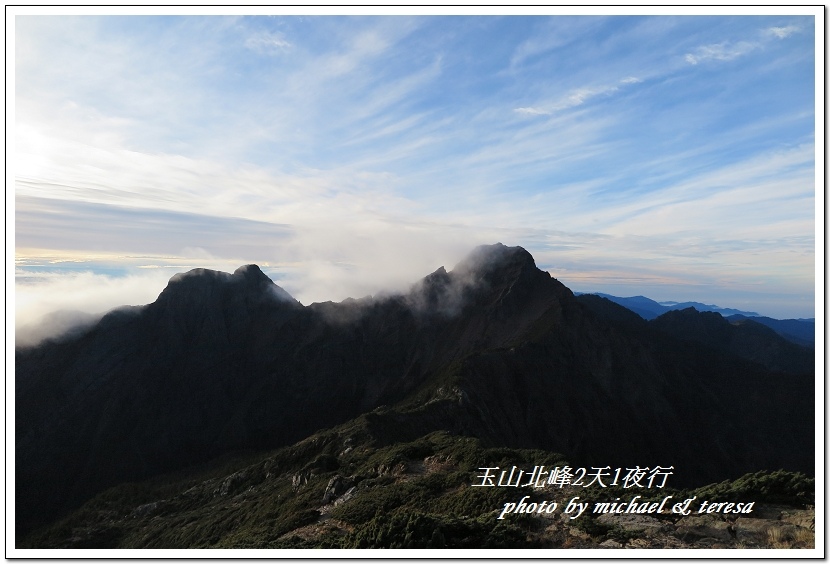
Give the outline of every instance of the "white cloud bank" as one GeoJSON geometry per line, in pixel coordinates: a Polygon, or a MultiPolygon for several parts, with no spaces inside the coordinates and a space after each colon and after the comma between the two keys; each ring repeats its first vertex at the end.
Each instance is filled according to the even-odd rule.
{"type": "Polygon", "coordinates": [[[52,273],[35,274],[28,272],[18,276],[15,282],[15,321],[16,345],[30,345],[48,337],[56,336],[87,318],[83,314],[98,316],[114,308],[124,305],[142,305],[153,302],[166,285],[169,272],[148,271],[142,274],[116,277],[87,272],[67,273],[60,274],[52,273]],[[47,316],[56,312],[64,312],[57,319],[47,320],[47,316]],[[45,321],[52,321],[45,326],[40,325],[45,321]]]}

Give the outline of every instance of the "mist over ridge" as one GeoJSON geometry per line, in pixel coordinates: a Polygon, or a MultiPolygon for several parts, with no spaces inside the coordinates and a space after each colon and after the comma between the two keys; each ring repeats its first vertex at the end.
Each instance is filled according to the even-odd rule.
{"type": "MultiPolygon", "coordinates": [[[[227,271],[200,267],[167,275],[168,269],[151,269],[140,274],[121,277],[104,276],[85,271],[62,276],[41,274],[34,284],[18,284],[18,299],[16,305],[16,346],[33,346],[48,339],[62,339],[88,327],[111,310],[127,305],[145,305],[151,303],[163,294],[165,288],[191,277],[207,276],[226,281],[235,280],[247,269],[255,268],[259,278],[278,298],[297,301],[292,293],[285,290],[284,282],[277,283],[257,265],[251,264],[227,271]]],[[[387,280],[382,287],[375,287],[372,292],[344,297],[339,300],[322,299],[303,303],[328,312],[332,320],[353,318],[360,307],[395,296],[404,296],[412,310],[450,315],[457,313],[466,295],[483,281],[476,277],[480,268],[509,248],[499,243],[494,245],[480,245],[452,264],[449,273],[443,265],[422,278],[393,283],[387,280]]],[[[667,311],[696,305],[700,311],[719,311],[726,315],[758,316],[757,313],[711,305],[701,308],[703,304],[671,301],[658,302],[642,296],[635,298],[621,298],[600,292],[588,292],[611,299],[649,319],[667,311]]],[[[286,285],[293,286],[298,282],[288,277],[286,285]]],[[[378,272],[386,272],[382,265],[373,269],[378,272]]],[[[526,253],[535,266],[531,253],[526,253]]],[[[279,270],[283,278],[286,271],[279,270]]],[[[265,266],[265,271],[274,270],[265,266]]]]}

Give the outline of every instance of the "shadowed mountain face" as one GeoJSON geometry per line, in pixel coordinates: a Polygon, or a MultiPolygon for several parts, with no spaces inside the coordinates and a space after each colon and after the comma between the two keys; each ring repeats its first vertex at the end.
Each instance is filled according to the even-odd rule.
{"type": "Polygon", "coordinates": [[[713,312],[723,316],[736,326],[747,320],[766,326],[785,339],[798,345],[814,348],[815,336],[815,319],[789,319],[781,320],[760,316],[756,313],[743,311],[695,302],[685,302],[681,303],[671,302],[659,303],[643,296],[627,297],[619,297],[601,293],[593,294],[577,294],[581,300],[583,296],[594,296],[594,301],[598,298],[604,298],[624,307],[646,320],[653,320],[669,312],[691,309],[701,312],[713,312]]]}
{"type": "Polygon", "coordinates": [[[794,374],[807,373],[814,367],[814,350],[791,342],[778,334],[771,328],[746,318],[731,323],[716,312],[699,312],[692,308],[668,312],[649,323],[656,328],[680,339],[697,342],[715,350],[759,363],[774,371],[794,374]]]}
{"type": "Polygon", "coordinates": [[[591,465],[674,465],[679,482],[702,483],[761,469],[778,467],[813,472],[813,373],[792,368],[787,375],[763,360],[673,332],[671,318],[656,328],[616,305],[589,295],[576,298],[566,287],[537,268],[526,250],[498,245],[480,247],[450,272],[441,268],[414,285],[407,294],[302,306],[251,264],[230,274],[200,269],[175,276],[152,305],[113,311],[81,336],[16,352],[16,502],[19,533],[50,521],[106,487],[190,466],[235,450],[279,447],[387,405],[366,419],[378,444],[392,444],[440,430],[479,437],[488,444],[541,448],[565,453],[572,462],[591,465]]]}
{"type": "Polygon", "coordinates": [[[754,322],[767,326],[789,341],[804,346],[814,348],[815,344],[815,319],[790,319],[780,320],[767,317],[748,317],[736,314],[726,317],[732,324],[740,324],[747,321],[754,322]]]}
{"type": "Polygon", "coordinates": [[[651,320],[670,311],[693,308],[699,311],[715,312],[725,316],[735,315],[752,316],[759,316],[754,312],[749,312],[728,308],[724,308],[714,305],[710,305],[697,302],[659,302],[643,296],[625,297],[619,297],[602,293],[592,294],[609,300],[633,311],[646,320],[651,320]]]}

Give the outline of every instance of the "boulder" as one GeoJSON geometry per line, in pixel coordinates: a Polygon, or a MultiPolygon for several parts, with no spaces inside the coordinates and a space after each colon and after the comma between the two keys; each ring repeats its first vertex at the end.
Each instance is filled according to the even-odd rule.
{"type": "Polygon", "coordinates": [[[610,548],[615,549],[622,548],[622,544],[616,541],[610,539],[603,542],[599,545],[602,548],[610,548]]]}
{"type": "Polygon", "coordinates": [[[778,522],[777,521],[759,518],[750,518],[740,517],[735,521],[736,539],[745,541],[749,540],[756,541],[760,541],[766,539],[767,530],[778,522]]]}
{"type": "Polygon", "coordinates": [[[676,525],[675,536],[684,540],[706,539],[705,538],[727,541],[734,539],[735,530],[733,525],[713,515],[691,515],[682,518],[676,525]]]}
{"type": "Polygon", "coordinates": [[[653,536],[664,530],[666,526],[663,522],[653,517],[645,515],[623,514],[603,514],[597,518],[597,521],[606,525],[614,525],[618,526],[624,530],[634,532],[642,532],[647,536],[653,536]]]}

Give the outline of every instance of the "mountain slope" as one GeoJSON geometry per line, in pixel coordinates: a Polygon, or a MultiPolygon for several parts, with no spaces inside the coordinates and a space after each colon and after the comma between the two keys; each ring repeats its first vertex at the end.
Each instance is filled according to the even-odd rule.
{"type": "Polygon", "coordinates": [[[646,320],[650,320],[670,311],[686,309],[692,307],[699,311],[707,311],[720,313],[725,316],[730,315],[735,315],[756,316],[759,314],[752,312],[747,312],[729,308],[724,308],[714,305],[710,305],[697,302],[659,302],[643,296],[625,297],[620,297],[602,293],[583,294],[584,295],[595,295],[609,300],[635,312],[646,320]]]}
{"type": "Polygon", "coordinates": [[[591,295],[600,297],[622,306],[629,310],[634,312],[644,319],[649,320],[654,318],[669,310],[667,307],[651,299],[644,296],[620,297],[598,292],[589,294],[578,293],[578,296],[591,295]]]}
{"type": "Polygon", "coordinates": [[[793,343],[766,326],[749,319],[732,322],[713,312],[699,312],[691,307],[683,310],[671,311],[649,322],[655,328],[683,340],[698,342],[712,349],[741,358],[760,363],[769,370],[793,374],[807,373],[813,368],[815,354],[813,350],[793,343]]]}
{"type": "Polygon", "coordinates": [[[778,334],[793,343],[814,348],[815,344],[815,319],[787,319],[781,320],[760,316],[752,316],[748,317],[744,315],[735,314],[727,317],[730,322],[734,324],[747,320],[764,325],[772,329],[778,334]]]}

